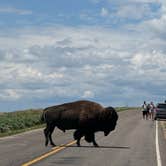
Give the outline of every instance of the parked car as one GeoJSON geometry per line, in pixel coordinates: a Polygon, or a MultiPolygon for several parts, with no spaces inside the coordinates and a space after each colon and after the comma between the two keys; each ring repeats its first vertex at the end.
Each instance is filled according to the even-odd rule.
{"type": "Polygon", "coordinates": [[[166,119],[166,103],[161,103],[157,104],[155,116],[154,118],[155,120],[160,119],[166,119]]]}

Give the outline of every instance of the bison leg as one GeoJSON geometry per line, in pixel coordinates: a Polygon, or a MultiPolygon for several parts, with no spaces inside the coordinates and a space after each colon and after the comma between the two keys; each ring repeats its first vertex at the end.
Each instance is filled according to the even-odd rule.
{"type": "Polygon", "coordinates": [[[95,134],[93,133],[89,133],[89,132],[85,134],[85,140],[90,143],[91,142],[93,142],[93,145],[96,147],[98,147],[98,145],[95,140],[95,134]]]}
{"type": "Polygon", "coordinates": [[[93,144],[95,147],[99,147],[99,146],[94,139],[93,144]]]}
{"type": "Polygon", "coordinates": [[[77,143],[78,148],[80,146],[80,142],[81,138],[83,135],[83,134],[80,130],[76,130],[73,135],[75,140],[77,140],[76,145],[77,143]]]}
{"type": "Polygon", "coordinates": [[[50,142],[50,143],[52,146],[56,146],[53,141],[52,138],[52,134],[54,130],[55,126],[56,125],[51,124],[53,125],[50,125],[49,136],[48,134],[50,142]]]}
{"type": "Polygon", "coordinates": [[[45,146],[47,146],[49,141],[48,135],[49,133],[49,129],[48,124],[47,126],[44,130],[45,140],[45,146]]]}
{"type": "Polygon", "coordinates": [[[52,140],[52,133],[55,127],[55,125],[51,124],[47,124],[46,128],[44,129],[45,141],[45,146],[47,146],[50,140],[50,144],[53,146],[55,146],[54,142],[52,140]]]}
{"type": "Polygon", "coordinates": [[[92,140],[93,144],[95,147],[99,147],[100,146],[96,143],[95,138],[95,134],[93,132],[92,136],[92,140]]]}

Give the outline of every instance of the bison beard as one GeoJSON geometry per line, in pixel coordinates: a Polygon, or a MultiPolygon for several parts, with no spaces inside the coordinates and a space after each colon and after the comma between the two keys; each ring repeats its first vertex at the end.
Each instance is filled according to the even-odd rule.
{"type": "Polygon", "coordinates": [[[116,123],[118,119],[118,117],[117,113],[114,108],[110,107],[105,108],[103,107],[99,104],[94,102],[88,101],[75,101],[77,102],[67,103],[51,107],[46,108],[43,112],[42,117],[41,119],[46,122],[46,127],[44,130],[44,134],[46,139],[45,143],[46,147],[50,141],[51,146],[55,146],[51,136],[53,132],[55,127],[56,127],[65,132],[65,130],[76,129],[76,130],[73,135],[74,139],[77,140],[77,146],[80,146],[80,141],[83,136],[84,136],[86,141],[88,142],[92,142],[94,146],[98,146],[98,145],[95,140],[95,132],[99,131],[103,131],[105,136],[107,136],[111,131],[115,129],[116,123]]]}

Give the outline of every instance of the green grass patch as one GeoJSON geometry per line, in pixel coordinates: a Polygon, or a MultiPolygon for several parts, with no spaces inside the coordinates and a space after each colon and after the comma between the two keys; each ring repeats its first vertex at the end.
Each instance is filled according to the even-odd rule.
{"type": "Polygon", "coordinates": [[[164,123],[164,129],[166,129],[166,121],[162,122],[164,123]]]}
{"type": "Polygon", "coordinates": [[[139,110],[141,108],[137,107],[116,107],[116,111],[121,112],[121,111],[134,110],[139,110]]]}
{"type": "Polygon", "coordinates": [[[42,126],[42,123],[40,119],[41,118],[42,110],[43,109],[34,110],[30,109],[32,110],[19,111],[6,113],[2,113],[0,116],[0,136],[5,136],[14,134],[29,130],[33,129],[34,128],[38,128],[42,126]]]}
{"type": "Polygon", "coordinates": [[[21,133],[28,131],[30,131],[36,129],[42,128],[45,127],[45,124],[40,124],[42,125],[36,125],[32,127],[28,128],[21,129],[15,130],[11,130],[10,132],[0,133],[0,137],[10,136],[13,135],[21,133]]]}

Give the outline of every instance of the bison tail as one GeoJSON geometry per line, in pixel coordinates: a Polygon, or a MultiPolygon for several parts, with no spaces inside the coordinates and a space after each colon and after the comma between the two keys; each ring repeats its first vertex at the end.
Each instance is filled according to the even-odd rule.
{"type": "Polygon", "coordinates": [[[42,114],[41,117],[41,122],[46,122],[46,109],[44,109],[42,114]]]}

